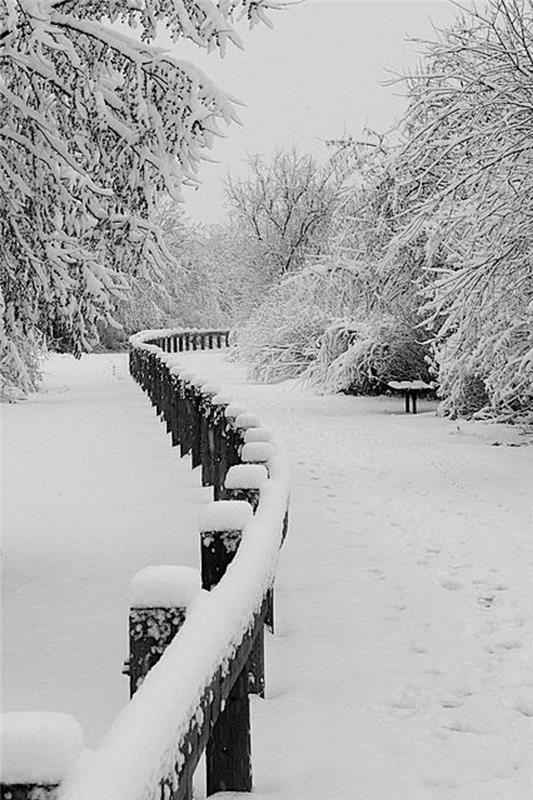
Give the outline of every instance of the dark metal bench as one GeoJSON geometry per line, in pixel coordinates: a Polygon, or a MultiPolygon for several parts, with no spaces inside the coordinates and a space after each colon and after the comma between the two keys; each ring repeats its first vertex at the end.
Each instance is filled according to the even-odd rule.
{"type": "Polygon", "coordinates": [[[405,413],[417,414],[417,399],[418,395],[425,393],[434,389],[434,383],[429,384],[421,380],[416,380],[414,381],[391,381],[387,384],[390,388],[403,394],[405,399],[405,413]]]}

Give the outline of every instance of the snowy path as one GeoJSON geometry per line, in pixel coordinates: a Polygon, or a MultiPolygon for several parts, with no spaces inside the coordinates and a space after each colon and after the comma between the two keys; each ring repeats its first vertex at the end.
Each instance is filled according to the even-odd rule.
{"type": "MultiPolygon", "coordinates": [[[[491,447],[493,441],[512,442],[519,437],[489,426],[456,425],[427,414],[404,416],[400,399],[320,398],[289,383],[267,388],[245,384],[242,370],[211,353],[182,356],[201,374],[220,383],[275,431],[293,463],[292,525],[281,559],[277,591],[277,636],[268,640],[268,699],[254,699],[254,763],[257,800],[442,800],[529,800],[533,795],[533,639],[532,448],[491,447]]],[[[6,601],[6,649],[11,639],[15,654],[8,655],[5,692],[9,703],[72,711],[86,727],[98,732],[124,699],[125,686],[116,673],[126,645],[117,632],[124,623],[124,591],[132,570],[152,562],[196,563],[195,513],[206,492],[179,489],[198,485],[185,466],[180,466],[146,400],[125,377],[125,358],[97,356],[69,368],[69,393],[56,391],[5,411],[8,462],[7,511],[18,526],[17,539],[6,539],[6,588],[16,597],[6,601]],[[36,674],[28,659],[36,651],[43,679],[32,687],[36,674]],[[31,630],[21,630],[21,607],[31,616],[31,630]],[[22,443],[10,458],[10,436],[22,443]],[[35,507],[43,505],[36,531],[35,507]],[[56,605],[51,631],[49,607],[56,605]]],[[[64,369],[65,360],[58,359],[49,368],[64,369]]]]}

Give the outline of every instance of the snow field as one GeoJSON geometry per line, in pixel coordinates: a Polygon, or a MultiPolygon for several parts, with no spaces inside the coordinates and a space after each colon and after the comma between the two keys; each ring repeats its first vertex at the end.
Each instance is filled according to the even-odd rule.
{"type": "MultiPolygon", "coordinates": [[[[263,419],[291,455],[293,480],[289,534],[281,554],[276,587],[276,637],[267,637],[267,699],[252,698],[255,800],[352,800],[361,796],[368,800],[530,800],[533,777],[532,585],[531,448],[508,446],[522,442],[517,432],[499,427],[451,423],[432,416],[432,404],[422,401],[419,416],[404,415],[402,398],[317,397],[292,382],[266,387],[246,384],[243,369],[212,353],[179,354],[184,367],[205,375],[263,419]]],[[[126,683],[119,669],[127,648],[116,632],[125,627],[128,582],[134,572],[152,562],[197,564],[198,508],[211,497],[176,455],[142,392],[128,380],[125,356],[93,356],[77,362],[61,357],[48,363],[47,393],[5,410],[6,503],[4,640],[6,650],[4,694],[11,708],[48,708],[73,712],[96,742],[126,698],[126,683]]],[[[246,560],[247,536],[238,552],[246,560]]],[[[116,727],[105,738],[117,743],[116,727]]],[[[271,474],[284,467],[274,459],[271,474]]],[[[154,708],[153,726],[162,728],[154,708]]]]}
{"type": "Polygon", "coordinates": [[[127,624],[130,580],[142,568],[159,563],[198,566],[199,541],[198,518],[201,507],[212,499],[211,491],[200,486],[199,477],[191,472],[188,459],[179,459],[147,398],[129,375],[126,354],[87,356],[78,361],[68,356],[56,356],[45,363],[44,390],[23,403],[3,407],[3,704],[6,711],[41,709],[69,713],[83,725],[88,745],[94,748],[128,699],[128,679],[120,673],[128,651],[127,624]]]}
{"type": "Polygon", "coordinates": [[[223,584],[208,593],[198,593],[198,581],[191,578],[192,569],[168,566],[143,569],[137,573],[130,588],[130,600],[138,604],[183,603],[183,590],[189,601],[191,593],[196,595],[179,636],[168,650],[168,656],[152,670],[135,696],[113,723],[99,748],[80,761],[62,783],[61,797],[79,800],[85,796],[92,797],[96,791],[101,798],[111,800],[152,796],[163,775],[172,774],[176,756],[176,742],[182,742],[189,728],[191,717],[215,671],[226,662],[248,628],[253,614],[258,608],[274,576],[287,500],[286,478],[281,466],[276,478],[263,487],[261,507],[253,519],[251,506],[241,502],[222,502],[208,504],[202,516],[201,531],[206,524],[209,530],[242,529],[242,543],[223,584]]]}
{"type": "Polygon", "coordinates": [[[497,426],[452,422],[434,417],[435,403],[421,400],[419,415],[404,415],[402,398],[317,397],[293,381],[267,387],[245,383],[245,370],[212,354],[188,354],[186,362],[208,374],[261,417],[291,455],[292,490],[289,533],[282,551],[276,585],[277,636],[267,638],[267,701],[253,697],[254,774],[257,800],[311,800],[330,796],[338,800],[443,800],[530,800],[532,795],[533,697],[533,635],[532,452],[517,430],[497,426]]]}

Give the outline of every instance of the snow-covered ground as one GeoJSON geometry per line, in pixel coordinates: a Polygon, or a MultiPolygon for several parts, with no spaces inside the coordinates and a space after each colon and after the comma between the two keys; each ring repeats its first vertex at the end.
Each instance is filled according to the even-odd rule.
{"type": "Polygon", "coordinates": [[[5,710],[50,710],[71,713],[83,724],[89,744],[94,746],[128,698],[128,679],[120,673],[127,651],[128,584],[134,573],[145,566],[174,563],[198,566],[198,509],[212,497],[207,489],[202,489],[185,459],[180,462],[144,394],[129,377],[126,355],[94,355],[77,361],[66,355],[47,360],[43,391],[23,403],[2,407],[3,427],[3,693],[5,710]]]}
{"type": "MultiPolygon", "coordinates": [[[[495,426],[449,422],[435,418],[428,402],[417,416],[404,415],[401,398],[319,397],[291,382],[265,387],[245,383],[244,370],[216,354],[196,353],[181,357],[194,371],[222,385],[275,432],[291,460],[293,479],[291,527],[282,555],[277,586],[277,633],[267,641],[267,700],[253,698],[254,775],[258,800],[504,800],[531,800],[533,793],[533,522],[532,508],[533,448],[508,446],[524,442],[519,432],[495,426]]],[[[4,706],[9,709],[37,708],[69,712],[81,721],[93,746],[126,699],[126,680],[119,672],[126,650],[127,587],[133,571],[157,563],[197,564],[199,508],[210,498],[184,460],[181,464],[142,392],[128,379],[126,356],[90,356],[79,362],[60,356],[48,361],[45,391],[25,403],[4,408],[4,706]]]]}

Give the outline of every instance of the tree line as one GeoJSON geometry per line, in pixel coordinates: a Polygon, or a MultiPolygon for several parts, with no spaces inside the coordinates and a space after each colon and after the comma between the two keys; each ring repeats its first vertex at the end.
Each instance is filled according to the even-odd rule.
{"type": "MultiPolygon", "coordinates": [[[[533,420],[533,6],[530,0],[490,0],[485,6],[462,11],[450,28],[440,31],[433,42],[417,42],[424,55],[414,73],[396,79],[407,93],[407,111],[395,131],[386,136],[369,133],[363,140],[330,141],[327,189],[312,188],[323,196],[322,222],[313,229],[297,262],[284,271],[240,331],[239,348],[256,378],[273,381],[300,374],[324,390],[371,394],[385,391],[388,380],[417,379],[436,382],[442,411],[453,416],[496,417],[503,420],[533,420]]],[[[272,261],[278,264],[280,226],[274,221],[268,234],[272,243],[272,261]]],[[[243,220],[250,218],[251,202],[236,205],[243,220]]],[[[275,158],[274,172],[283,162],[288,173],[292,155],[275,158]]],[[[253,189],[240,187],[251,199],[264,184],[256,178],[253,189]]],[[[256,229],[255,238],[264,245],[267,233],[256,229]]],[[[278,195],[262,205],[277,208],[278,195]]],[[[285,243],[285,256],[292,251],[290,236],[285,243]]],[[[261,220],[271,215],[259,205],[261,220]]]]}
{"type": "Polygon", "coordinates": [[[0,38],[0,55],[9,79],[0,89],[8,113],[6,145],[0,155],[9,191],[0,194],[2,206],[4,318],[2,368],[13,386],[34,387],[37,349],[44,342],[77,353],[92,347],[100,335],[158,325],[228,324],[235,328],[238,352],[258,380],[273,381],[301,375],[320,390],[371,394],[385,391],[388,380],[419,379],[436,382],[444,414],[490,416],[513,421],[531,419],[533,408],[533,0],[490,0],[480,8],[462,9],[450,27],[436,33],[433,41],[416,43],[423,53],[416,70],[395,80],[408,96],[405,115],[392,132],[328,141],[324,160],[293,150],[250,159],[248,176],[227,180],[228,221],[216,226],[195,225],[180,212],[175,200],[180,182],[192,180],[202,149],[208,147],[219,120],[232,121],[232,103],[191,67],[169,61],[153,49],[154,13],[161,13],[172,32],[211,49],[238,37],[230,22],[238,7],[255,23],[280,3],[243,1],[223,4],[213,15],[205,15],[206,4],[186,3],[187,14],[172,15],[167,4],[147,2],[136,12],[120,2],[105,5],[110,20],[140,14],[142,42],[111,41],[95,21],[94,3],[51,3],[51,17],[35,22],[15,15],[0,38]],[[69,74],[65,52],[82,60],[98,56],[87,76],[69,74]],[[79,25],[68,22],[75,9],[79,25]],[[170,98],[161,87],[174,86],[170,98]]]}

